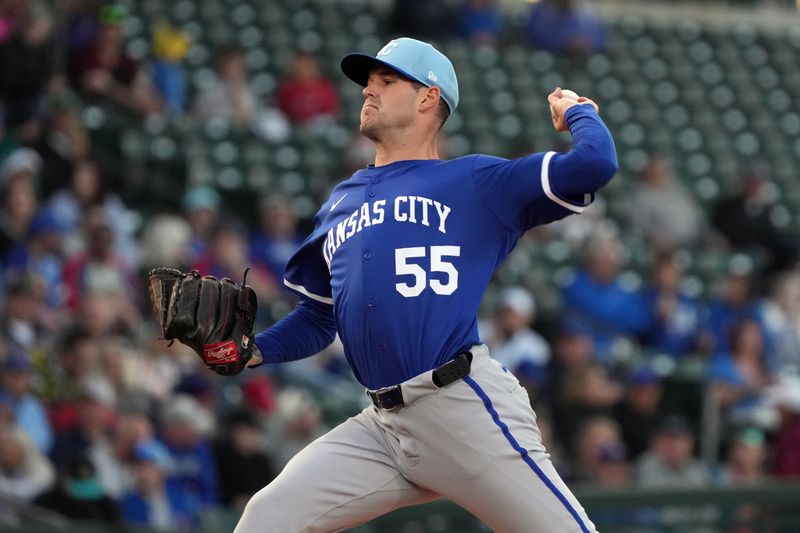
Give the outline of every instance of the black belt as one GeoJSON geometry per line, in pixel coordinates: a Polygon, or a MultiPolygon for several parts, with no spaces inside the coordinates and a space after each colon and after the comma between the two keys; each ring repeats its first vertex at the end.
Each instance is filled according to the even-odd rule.
{"type": "MultiPolygon", "coordinates": [[[[471,362],[473,355],[469,352],[465,352],[457,356],[449,362],[434,370],[432,374],[432,380],[435,385],[440,388],[444,387],[468,375],[470,371],[471,362]]],[[[402,393],[401,385],[387,387],[374,391],[367,390],[367,394],[375,406],[381,409],[389,411],[396,409],[405,405],[402,393]]]]}

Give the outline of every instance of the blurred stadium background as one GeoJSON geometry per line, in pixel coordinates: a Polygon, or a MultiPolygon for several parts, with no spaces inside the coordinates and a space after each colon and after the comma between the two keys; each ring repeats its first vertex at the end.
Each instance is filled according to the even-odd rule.
{"type": "MultiPolygon", "coordinates": [[[[481,313],[481,336],[527,386],[555,463],[603,531],[800,532],[800,161],[800,3],[790,1],[616,2],[452,0],[121,0],[0,0],[0,313],[0,532],[231,531],[246,499],[276,475],[303,445],[367,404],[336,344],[313,359],[221,379],[200,367],[195,356],[159,340],[144,291],[144,274],[155,264],[238,278],[248,265],[261,302],[260,326],[266,327],[292,309],[293,296],[281,288],[282,269],[332,186],[372,160],[370,145],[356,133],[361,92],[339,72],[338,61],[347,51],[376,51],[393,36],[410,35],[435,42],[453,61],[460,80],[461,104],[443,130],[447,158],[478,152],[508,157],[569,146],[569,137],[552,132],[545,96],[557,85],[594,98],[617,143],[621,171],[585,214],[528,233],[495,276],[481,313]]],[[[355,531],[487,531],[475,519],[446,501],[395,512],[355,531]]]]}

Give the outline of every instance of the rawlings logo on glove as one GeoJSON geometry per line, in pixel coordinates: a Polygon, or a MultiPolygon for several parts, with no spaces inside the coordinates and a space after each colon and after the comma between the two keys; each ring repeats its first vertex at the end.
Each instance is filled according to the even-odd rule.
{"type": "Polygon", "coordinates": [[[176,339],[191,348],[201,357],[208,368],[221,375],[236,375],[247,366],[255,366],[263,361],[256,344],[250,342],[254,333],[257,298],[253,289],[244,282],[241,286],[226,278],[218,279],[212,276],[200,276],[196,270],[184,273],[175,269],[159,267],[148,273],[148,283],[150,298],[165,339],[170,340],[176,339]]]}
{"type": "Polygon", "coordinates": [[[208,365],[220,364],[234,362],[238,360],[239,356],[235,343],[231,340],[220,343],[217,343],[204,346],[204,359],[208,365]]]}

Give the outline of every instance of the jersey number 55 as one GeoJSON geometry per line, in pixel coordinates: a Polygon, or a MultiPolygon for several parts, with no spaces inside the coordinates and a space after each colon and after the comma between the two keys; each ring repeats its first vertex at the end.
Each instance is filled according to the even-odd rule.
{"type": "Polygon", "coordinates": [[[413,276],[413,284],[397,282],[395,286],[398,292],[405,297],[418,297],[428,285],[438,295],[452,295],[458,287],[458,272],[452,263],[445,260],[446,257],[460,257],[460,246],[430,246],[430,273],[439,272],[444,273],[443,280],[435,279],[428,279],[428,273],[418,264],[409,261],[410,259],[423,258],[427,255],[427,247],[416,247],[400,248],[395,250],[395,258],[396,276],[413,276]]]}

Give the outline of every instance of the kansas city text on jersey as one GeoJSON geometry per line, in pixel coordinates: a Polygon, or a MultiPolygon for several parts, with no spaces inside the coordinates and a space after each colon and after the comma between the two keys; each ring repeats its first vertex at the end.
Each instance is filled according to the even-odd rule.
{"type": "MultiPolygon", "coordinates": [[[[365,228],[383,223],[385,219],[385,210],[387,201],[382,199],[371,203],[365,202],[349,216],[342,219],[329,230],[323,246],[323,255],[329,269],[334,252],[348,239],[365,228]]],[[[389,204],[392,211],[392,217],[395,221],[403,223],[414,223],[437,228],[442,233],[446,233],[446,221],[451,211],[450,207],[435,200],[420,196],[410,196],[402,195],[397,197],[389,204]]]]}

